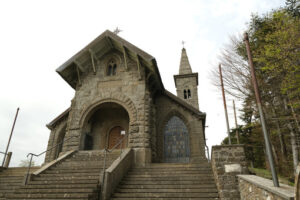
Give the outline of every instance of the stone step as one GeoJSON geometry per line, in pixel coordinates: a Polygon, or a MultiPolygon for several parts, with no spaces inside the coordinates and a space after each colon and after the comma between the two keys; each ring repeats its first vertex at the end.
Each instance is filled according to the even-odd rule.
{"type": "Polygon", "coordinates": [[[114,198],[116,197],[119,198],[123,198],[127,197],[136,198],[174,198],[196,198],[194,197],[200,198],[198,197],[205,198],[214,198],[218,197],[218,194],[216,193],[206,193],[196,192],[192,193],[189,192],[185,193],[115,193],[111,196],[114,198]]]}
{"type": "Polygon", "coordinates": [[[85,193],[75,193],[69,194],[65,193],[62,193],[58,194],[11,194],[7,195],[7,199],[44,199],[44,198],[48,199],[50,198],[55,199],[59,198],[64,199],[83,199],[81,198],[87,199],[89,198],[89,194],[85,193]]]}
{"type": "Polygon", "coordinates": [[[144,168],[142,169],[149,168],[176,168],[181,167],[185,168],[198,167],[209,168],[212,166],[208,163],[191,164],[177,163],[152,163],[150,164],[149,164],[145,166],[137,166],[134,168],[144,168]]]}
{"type": "MultiPolygon", "coordinates": [[[[103,166],[87,166],[83,167],[77,166],[58,166],[60,167],[55,167],[48,169],[46,169],[48,170],[42,173],[48,172],[47,173],[51,171],[78,171],[78,172],[81,171],[94,171],[98,170],[99,171],[103,169],[103,166]]],[[[107,169],[109,166],[108,164],[107,169]]]]}
{"type": "Polygon", "coordinates": [[[22,182],[23,178],[24,177],[17,179],[8,179],[0,180],[0,185],[5,185],[9,183],[9,184],[14,183],[18,183],[22,182]]]}
{"type": "MultiPolygon", "coordinates": [[[[45,189],[37,188],[39,189],[33,188],[22,188],[24,189],[20,189],[16,191],[15,190],[15,194],[21,194],[19,193],[26,194],[52,194],[69,193],[73,193],[74,191],[74,189],[73,188],[69,189],[65,188],[61,189],[62,188],[49,188],[45,189]]],[[[96,192],[97,189],[95,188],[76,188],[76,193],[91,193],[96,192]]]]}
{"type": "Polygon", "coordinates": [[[152,184],[146,185],[140,184],[142,185],[135,184],[129,185],[131,184],[121,184],[120,186],[119,184],[119,189],[201,189],[205,188],[210,189],[215,189],[216,187],[216,185],[214,184],[200,184],[202,185],[192,184],[188,185],[188,184],[183,185],[177,184],[170,185],[166,185],[158,184],[160,185],[152,184]]]}
{"type": "Polygon", "coordinates": [[[54,185],[58,184],[56,185],[73,184],[97,184],[98,182],[98,180],[96,179],[85,179],[79,180],[81,179],[77,180],[79,179],[75,180],[37,180],[31,181],[30,180],[29,185],[43,185],[45,184],[54,185]]]}
{"type": "Polygon", "coordinates": [[[123,185],[129,184],[130,185],[176,185],[178,184],[183,185],[202,184],[215,184],[214,180],[206,181],[205,182],[201,180],[190,180],[170,181],[161,181],[163,180],[150,181],[144,180],[142,181],[138,180],[140,181],[135,180],[131,181],[126,181],[122,180],[121,183],[123,185]]]}
{"type": "Polygon", "coordinates": [[[212,174],[211,170],[172,170],[174,171],[168,170],[160,170],[162,171],[156,170],[149,170],[147,171],[138,170],[134,171],[130,171],[129,170],[128,175],[140,175],[138,174],[145,175],[151,175],[168,174],[179,174],[177,175],[186,174],[212,174]]]}
{"type": "Polygon", "coordinates": [[[32,181],[60,181],[77,180],[98,180],[99,178],[99,176],[92,176],[94,175],[88,176],[90,175],[86,176],[66,176],[60,175],[62,176],[54,176],[50,177],[46,176],[47,177],[43,176],[34,177],[34,180],[32,181]]]}
{"type": "Polygon", "coordinates": [[[99,169],[100,168],[87,168],[89,169],[83,168],[72,168],[74,169],[66,168],[55,168],[47,170],[43,173],[46,174],[50,174],[67,173],[74,173],[72,172],[81,173],[95,173],[99,172],[98,173],[102,172],[103,168],[99,169]]]}
{"type": "Polygon", "coordinates": [[[31,185],[21,186],[20,189],[27,189],[25,188],[32,189],[65,189],[74,189],[76,190],[78,188],[95,188],[95,184],[96,185],[93,181],[93,183],[80,183],[74,184],[76,183],[70,184],[47,184],[35,185],[31,185]]]}
{"type": "MultiPolygon", "coordinates": [[[[91,161],[89,162],[65,162],[57,164],[54,168],[69,167],[79,167],[86,168],[93,167],[91,168],[99,167],[103,167],[104,163],[102,162],[95,162],[91,163],[91,161]]],[[[109,161],[111,162],[106,162],[106,166],[110,166],[111,165],[113,161],[109,161]]]]}
{"type": "Polygon", "coordinates": [[[81,177],[92,176],[99,176],[100,174],[100,170],[96,172],[85,172],[85,173],[74,171],[75,172],[61,173],[44,173],[39,175],[39,177],[56,177],[61,176],[66,177],[77,176],[75,177],[83,176],[81,177]]]}
{"type": "Polygon", "coordinates": [[[155,167],[157,168],[133,168],[132,171],[146,171],[144,172],[153,171],[170,171],[168,172],[177,171],[200,171],[198,170],[203,171],[201,170],[211,171],[211,168],[201,167],[203,168],[199,167],[188,167],[190,168],[186,167],[166,168],[161,168],[155,167]]]}
{"type": "Polygon", "coordinates": [[[220,198],[214,197],[191,197],[193,198],[189,197],[186,198],[182,197],[174,197],[170,198],[166,197],[167,198],[160,197],[156,197],[152,198],[146,197],[145,198],[141,197],[137,198],[131,197],[127,198],[121,197],[122,198],[112,197],[114,198],[110,198],[110,200],[174,200],[172,199],[177,200],[217,200],[220,198]]]}
{"type": "Polygon", "coordinates": [[[160,174],[156,173],[158,174],[129,174],[125,177],[130,178],[142,178],[159,177],[161,178],[166,177],[164,178],[173,177],[182,177],[182,176],[186,177],[190,177],[207,178],[213,178],[213,175],[211,174],[205,174],[193,173],[189,174],[189,173],[178,174],[164,173],[160,174]]]}
{"type": "Polygon", "coordinates": [[[122,180],[127,181],[194,181],[201,180],[203,182],[210,181],[214,181],[214,180],[212,176],[211,177],[193,176],[176,176],[170,177],[172,176],[164,177],[151,177],[153,176],[147,177],[129,177],[127,176],[122,180]]]}
{"type": "Polygon", "coordinates": [[[134,188],[136,189],[117,189],[116,192],[119,193],[216,193],[218,192],[216,188],[188,188],[182,189],[174,188],[164,189],[160,188],[146,189],[138,189],[134,188]]]}
{"type": "MultiPolygon", "coordinates": [[[[82,161],[87,160],[104,160],[105,156],[103,155],[91,156],[83,155],[77,156],[79,155],[76,155],[72,157],[69,157],[65,160],[84,160],[82,161]]],[[[121,156],[119,155],[110,155],[105,157],[107,158],[105,159],[115,159],[121,156]]]]}

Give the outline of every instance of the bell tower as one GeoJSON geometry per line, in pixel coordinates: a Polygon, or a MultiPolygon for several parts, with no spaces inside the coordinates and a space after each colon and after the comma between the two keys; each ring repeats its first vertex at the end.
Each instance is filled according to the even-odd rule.
{"type": "Polygon", "coordinates": [[[198,73],[193,73],[191,68],[185,48],[182,48],[181,58],[180,63],[179,69],[179,73],[178,75],[174,75],[175,86],[177,90],[177,96],[185,101],[197,109],[199,109],[198,98],[198,92],[197,88],[198,84],[198,73]]]}

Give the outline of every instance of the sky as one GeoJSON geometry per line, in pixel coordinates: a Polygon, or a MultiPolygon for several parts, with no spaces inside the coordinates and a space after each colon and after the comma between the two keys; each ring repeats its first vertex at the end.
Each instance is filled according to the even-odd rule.
{"type": "MultiPolygon", "coordinates": [[[[8,1],[0,0],[0,95],[0,151],[5,151],[17,107],[21,107],[9,149],[13,154],[10,166],[18,166],[21,160],[24,160],[29,152],[40,153],[46,150],[48,139],[50,132],[45,125],[70,106],[75,91],[54,71],[62,64],[107,29],[112,31],[117,27],[122,30],[120,36],[155,57],[165,88],[176,95],[173,75],[178,74],[182,42],[185,41],[185,46],[193,72],[199,72],[199,84],[198,89],[200,110],[207,113],[206,127],[206,137],[208,146],[219,145],[226,136],[226,126],[221,92],[212,85],[209,76],[209,72],[218,62],[218,56],[231,35],[242,34],[246,29],[252,13],[262,14],[284,5],[284,0],[149,0],[112,0],[108,1],[96,0],[17,0],[8,1]]],[[[231,103],[232,97],[227,96],[230,127],[234,127],[233,113],[231,103]]],[[[44,155],[35,160],[36,165],[44,162],[44,155]]],[[[2,163],[2,154],[0,159],[2,163]]]]}

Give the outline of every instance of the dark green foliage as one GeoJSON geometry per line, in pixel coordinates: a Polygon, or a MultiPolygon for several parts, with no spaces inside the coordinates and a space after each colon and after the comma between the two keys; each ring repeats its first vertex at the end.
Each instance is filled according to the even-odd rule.
{"type": "MultiPolygon", "coordinates": [[[[300,130],[299,120],[300,112],[300,20],[299,16],[300,0],[286,0],[286,7],[271,11],[271,12],[261,16],[257,15],[253,15],[248,26],[248,30],[250,45],[263,104],[264,113],[266,118],[275,161],[278,171],[282,174],[289,177],[293,177],[293,155],[290,136],[291,130],[286,126],[290,123],[296,136],[296,145],[299,146],[300,130]]],[[[259,115],[256,108],[256,103],[249,73],[246,73],[245,66],[240,65],[240,72],[239,69],[239,64],[248,61],[245,45],[242,38],[237,38],[232,44],[227,52],[234,52],[231,57],[226,52],[222,54],[221,61],[224,62],[223,67],[225,83],[225,87],[229,94],[238,94],[238,96],[243,102],[240,119],[243,121],[243,125],[239,126],[240,140],[242,144],[245,144],[247,159],[252,162],[253,167],[264,168],[268,168],[268,162],[266,161],[264,140],[259,119],[259,115]],[[244,82],[239,82],[236,88],[232,83],[236,80],[247,80],[244,82]],[[245,90],[233,90],[242,86],[245,90]],[[240,76],[244,78],[238,79],[234,76],[240,76]]],[[[236,143],[235,134],[235,129],[231,129],[232,144],[236,143]]],[[[224,138],[222,144],[228,144],[228,138],[224,138]]]]}

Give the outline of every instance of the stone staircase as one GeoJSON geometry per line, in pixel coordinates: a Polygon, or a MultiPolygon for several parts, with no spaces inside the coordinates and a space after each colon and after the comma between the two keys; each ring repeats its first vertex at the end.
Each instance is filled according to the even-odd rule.
{"type": "MultiPolygon", "coordinates": [[[[66,158],[60,162],[52,166],[33,178],[27,185],[16,189],[14,193],[7,195],[7,199],[70,199],[91,200],[98,199],[100,173],[103,168],[103,163],[104,153],[101,151],[79,151],[66,158]]],[[[106,162],[106,168],[108,168],[116,158],[120,155],[120,151],[116,151],[108,155],[106,162]]]]}
{"type": "Polygon", "coordinates": [[[110,200],[189,200],[218,199],[218,193],[211,168],[211,167],[207,162],[200,164],[171,164],[161,163],[151,164],[145,167],[138,167],[132,168],[124,178],[115,191],[110,200]]]}
{"type": "MultiPolygon", "coordinates": [[[[24,177],[27,172],[27,167],[14,167],[10,168],[6,168],[8,169],[2,168],[1,167],[0,176],[0,200],[4,200],[5,195],[12,194],[16,188],[18,188],[22,185],[24,177]]],[[[33,171],[37,170],[41,167],[34,167],[30,170],[33,171]]]]}

